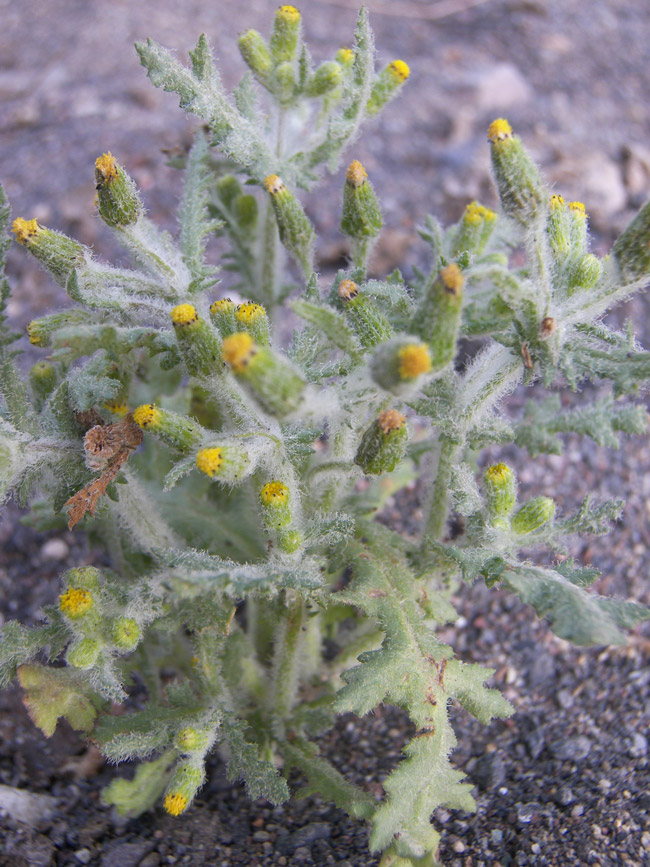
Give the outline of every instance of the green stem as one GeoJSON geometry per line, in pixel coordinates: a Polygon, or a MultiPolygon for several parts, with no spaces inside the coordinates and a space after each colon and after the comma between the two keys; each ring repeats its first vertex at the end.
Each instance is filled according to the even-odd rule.
{"type": "Polygon", "coordinates": [[[429,513],[425,525],[425,537],[437,541],[441,541],[445,529],[448,511],[450,482],[452,469],[460,449],[457,443],[445,437],[441,437],[436,476],[429,508],[429,513]]]}
{"type": "Polygon", "coordinates": [[[299,684],[300,651],[304,609],[302,596],[297,595],[290,601],[287,593],[286,607],[282,615],[282,619],[277,629],[274,649],[272,707],[274,735],[280,740],[284,739],[284,726],[293,708],[299,684]]]}

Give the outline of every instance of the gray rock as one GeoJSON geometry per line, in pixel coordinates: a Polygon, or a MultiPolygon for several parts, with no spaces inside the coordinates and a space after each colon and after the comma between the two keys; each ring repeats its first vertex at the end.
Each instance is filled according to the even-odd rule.
{"type": "Polygon", "coordinates": [[[83,848],[74,852],[74,855],[77,861],[82,864],[88,864],[92,858],[92,852],[87,848],[83,848]]]}
{"type": "Polygon", "coordinates": [[[33,828],[41,826],[43,822],[50,819],[57,805],[57,799],[50,796],[36,794],[9,786],[0,785],[0,811],[33,828]]]}
{"type": "Polygon", "coordinates": [[[549,748],[554,758],[565,761],[566,760],[580,761],[588,756],[592,747],[591,741],[585,736],[580,735],[575,737],[557,740],[551,743],[549,748]]]}
{"type": "Polygon", "coordinates": [[[282,854],[289,854],[302,847],[311,847],[318,839],[328,839],[331,835],[331,827],[328,823],[318,822],[314,822],[307,825],[293,833],[282,839],[277,841],[276,848],[282,854]]]}
{"type": "Polygon", "coordinates": [[[137,867],[145,856],[154,848],[154,844],[147,841],[142,841],[134,843],[120,843],[114,846],[102,855],[101,867],[137,867]]]}
{"type": "Polygon", "coordinates": [[[629,755],[634,758],[640,758],[646,756],[648,752],[648,740],[642,733],[637,732],[632,735],[630,742],[628,750],[629,755]]]}
{"type": "Polygon", "coordinates": [[[503,111],[513,106],[527,102],[531,97],[531,88],[517,67],[509,63],[500,63],[485,71],[478,82],[476,97],[476,102],[479,112],[484,113],[490,111],[503,111]]]}
{"type": "Polygon", "coordinates": [[[497,751],[492,753],[488,753],[479,758],[471,774],[472,779],[484,790],[497,787],[503,784],[506,778],[505,767],[503,761],[497,751]]]}

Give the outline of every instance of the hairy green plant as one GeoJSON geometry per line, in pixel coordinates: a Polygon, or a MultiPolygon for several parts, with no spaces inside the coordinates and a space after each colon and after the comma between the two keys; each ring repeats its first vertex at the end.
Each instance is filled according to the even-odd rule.
{"type": "Polygon", "coordinates": [[[488,134],[502,214],[471,202],[458,223],[444,230],[430,217],[420,235],[430,247],[431,269],[406,284],[398,271],[383,280],[367,279],[367,258],[383,224],[379,204],[363,166],[354,159],[346,172],[340,228],[350,241],[351,264],[325,287],[314,270],[315,231],[296,194],[336,168],[343,150],[402,87],[410,70],[398,59],[377,74],[367,12],[359,14],[353,45],[315,68],[301,37],[300,12],[287,5],[277,10],[269,41],[251,29],[238,39],[248,71],[232,96],[225,93],[204,36],[191,53],[189,69],[151,40],[136,47],[154,85],[178,93],[182,107],[204,121],[186,160],[177,238],[150,222],[135,184],[110,153],[96,159],[97,212],[133,256],[134,270],[102,264],[85,246],[32,220],[15,219],[13,233],[69,294],[74,306],[32,321],[27,334],[44,353],[24,381],[14,363],[14,340],[3,312],[10,292],[5,279],[0,286],[0,490],[30,508],[36,528],[81,524],[110,557],[111,568],[73,568],[63,574],[60,597],[36,629],[8,621],[1,634],[0,681],[18,677],[31,718],[49,736],[61,716],[92,737],[109,760],[143,759],[134,781],[115,780],[103,795],[124,814],[135,816],[161,800],[173,816],[187,811],[205,779],[205,757],[215,746],[223,750],[231,779],[243,778],[250,794],[278,804],[288,798],[291,769],[325,798],[370,824],[370,847],[387,865],[434,865],[440,837],[430,819],[437,806],[473,810],[471,787],[449,761],[456,742],[448,713],[454,702],[485,723],[514,711],[497,690],[484,686],[494,672],[459,660],[435,633],[456,617],[450,598],[456,578],[514,590],[562,637],[583,644],[623,643],[622,631],[649,617],[645,607],[588,592],[598,573],[568,560],[543,567],[523,558],[532,549],[563,551],[568,536],[605,532],[623,508],[619,501],[595,505],[588,496],[576,514],[560,516],[547,496],[519,501],[514,469],[497,462],[477,481],[476,454],[490,444],[514,443],[534,455],[562,450],[562,433],[575,432],[616,447],[620,434],[645,432],[648,415],[635,397],[650,381],[650,356],[632,337],[603,325],[602,314],[646,285],[650,271],[650,203],[602,260],[590,252],[585,207],[550,194],[522,143],[503,118],[492,122],[488,134]],[[365,714],[383,703],[404,708],[416,727],[402,760],[384,781],[381,800],[347,779],[319,753],[315,738],[343,712],[365,714]],[[564,411],[556,394],[530,402],[518,422],[499,415],[499,403],[515,386],[540,382],[549,389],[610,381],[614,395],[564,411]],[[388,497],[419,475],[426,498],[420,537],[404,537],[375,519],[388,497]],[[222,266],[236,276],[230,290],[245,300],[224,298],[204,247],[216,235],[226,240],[222,266]],[[114,717],[109,703],[124,701],[134,671],[147,689],[146,703],[114,717]],[[485,346],[462,368],[456,365],[459,339],[482,338],[485,346]],[[465,517],[465,532],[451,543],[445,531],[452,510],[465,517]]]}

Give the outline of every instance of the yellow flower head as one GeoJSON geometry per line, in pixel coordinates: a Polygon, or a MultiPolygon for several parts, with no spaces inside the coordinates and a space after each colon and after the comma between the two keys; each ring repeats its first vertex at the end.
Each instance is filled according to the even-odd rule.
{"type": "Polygon", "coordinates": [[[410,75],[410,69],[407,63],[399,59],[389,63],[388,69],[393,77],[400,82],[404,82],[410,75]]]}
{"type": "Polygon", "coordinates": [[[127,414],[128,408],[125,403],[116,401],[111,401],[104,404],[104,407],[112,413],[121,417],[127,414]]]}
{"type": "Polygon", "coordinates": [[[229,298],[226,298],[215,301],[210,307],[210,312],[214,314],[221,313],[225,313],[229,312],[235,308],[235,303],[229,298]]]}
{"type": "Polygon", "coordinates": [[[569,203],[568,207],[571,212],[578,215],[586,218],[586,209],[583,203],[578,201],[574,201],[569,203]]]}
{"type": "Polygon", "coordinates": [[[405,423],[405,416],[396,410],[394,409],[388,409],[381,413],[378,418],[378,423],[380,428],[384,434],[388,434],[403,427],[405,423]]]}
{"type": "Polygon", "coordinates": [[[353,187],[357,188],[361,187],[368,177],[367,173],[361,162],[357,160],[353,160],[348,167],[346,173],[346,181],[353,187]]]}
{"type": "Polygon", "coordinates": [[[165,797],[163,806],[166,812],[173,816],[179,816],[184,812],[187,806],[188,802],[187,798],[182,794],[177,792],[175,793],[169,792],[165,797]]]}
{"type": "Polygon", "coordinates": [[[216,447],[202,449],[198,452],[196,458],[196,465],[199,470],[212,478],[219,472],[223,463],[223,454],[221,449],[216,447]]]}
{"type": "Polygon", "coordinates": [[[398,372],[401,379],[406,380],[410,380],[430,371],[432,366],[429,350],[425,344],[407,344],[398,351],[398,372]]]}
{"type": "Polygon", "coordinates": [[[59,607],[61,612],[73,620],[81,618],[93,608],[94,604],[93,597],[89,591],[79,588],[71,588],[59,597],[59,607]]]}
{"type": "Polygon", "coordinates": [[[271,195],[275,195],[282,191],[285,187],[283,182],[279,176],[275,174],[271,174],[266,177],[264,181],[265,188],[271,195]]]}
{"type": "Polygon", "coordinates": [[[558,194],[553,194],[550,199],[549,206],[552,211],[559,210],[564,207],[564,200],[562,196],[558,194]]]}
{"type": "Polygon", "coordinates": [[[497,218],[496,212],[482,205],[476,201],[474,201],[467,205],[463,218],[466,223],[470,225],[476,226],[483,222],[489,222],[497,218]]]}
{"type": "Polygon", "coordinates": [[[101,176],[103,180],[103,183],[107,183],[116,178],[117,178],[118,174],[115,160],[111,153],[107,152],[98,157],[95,162],[95,167],[97,171],[101,176]]]}
{"type": "Polygon", "coordinates": [[[260,500],[265,507],[278,507],[285,504],[288,500],[289,496],[289,488],[277,479],[266,484],[260,491],[260,500]]]}
{"type": "Polygon", "coordinates": [[[355,282],[349,279],[345,279],[339,284],[338,292],[340,299],[345,302],[349,302],[357,296],[359,292],[359,287],[355,282]]]}
{"type": "Polygon", "coordinates": [[[174,325],[181,326],[192,324],[198,320],[198,315],[194,306],[188,303],[184,303],[173,308],[170,315],[174,325]]]}
{"type": "Polygon", "coordinates": [[[301,15],[298,9],[290,5],[284,5],[279,7],[276,13],[276,17],[288,22],[295,22],[300,20],[301,15]]]}
{"type": "Polygon", "coordinates": [[[141,428],[145,429],[151,426],[155,426],[160,422],[161,412],[154,404],[144,404],[136,408],[133,414],[133,419],[141,428]]]}
{"type": "Polygon", "coordinates": [[[246,332],[239,332],[224,338],[222,349],[224,359],[230,366],[235,373],[239,373],[243,372],[257,351],[257,347],[251,335],[246,332]]]}
{"type": "Polygon", "coordinates": [[[511,479],[512,475],[512,469],[506,464],[502,462],[488,467],[485,473],[485,477],[486,481],[494,485],[500,485],[511,479]]]}
{"type": "Polygon", "coordinates": [[[16,236],[16,240],[23,245],[27,244],[29,240],[37,234],[41,229],[36,219],[30,220],[25,220],[21,218],[14,219],[12,226],[12,230],[16,236]]]}
{"type": "Polygon", "coordinates": [[[246,302],[238,305],[235,315],[236,319],[240,322],[244,324],[250,323],[258,319],[262,319],[266,318],[266,312],[261,305],[250,302],[246,302]]]}
{"type": "Polygon", "coordinates": [[[33,321],[28,324],[27,329],[27,333],[31,344],[37,346],[43,345],[43,335],[39,333],[38,328],[38,324],[33,321]]]}
{"type": "Polygon", "coordinates": [[[347,66],[351,65],[354,60],[354,51],[347,47],[343,47],[338,50],[335,56],[336,61],[343,66],[347,66]]]}
{"type": "Polygon", "coordinates": [[[464,280],[461,270],[456,263],[451,263],[440,270],[439,276],[444,287],[449,294],[458,295],[462,288],[464,280]]]}
{"type": "Polygon", "coordinates": [[[488,128],[488,141],[492,143],[505,140],[512,137],[512,127],[506,119],[502,118],[498,118],[493,121],[488,128]]]}

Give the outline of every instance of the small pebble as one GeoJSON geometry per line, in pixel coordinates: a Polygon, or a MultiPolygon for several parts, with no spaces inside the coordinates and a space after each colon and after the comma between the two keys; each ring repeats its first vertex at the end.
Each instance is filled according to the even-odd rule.
{"type": "Polygon", "coordinates": [[[87,848],[83,848],[78,850],[74,853],[76,859],[82,864],[88,864],[92,857],[91,851],[87,848]]]}
{"type": "Polygon", "coordinates": [[[46,560],[53,560],[60,561],[64,560],[69,556],[70,550],[66,542],[59,538],[51,538],[42,545],[40,553],[42,558],[46,560]]]}

